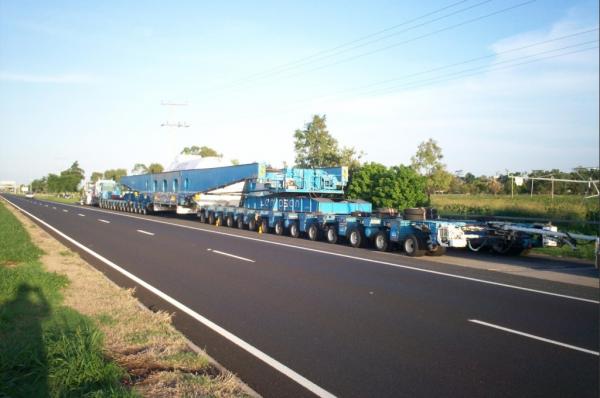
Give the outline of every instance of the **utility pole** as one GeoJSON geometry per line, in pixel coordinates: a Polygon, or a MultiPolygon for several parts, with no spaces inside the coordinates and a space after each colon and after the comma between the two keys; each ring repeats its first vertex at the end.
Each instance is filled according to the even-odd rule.
{"type": "MultiPolygon", "coordinates": [[[[168,128],[172,136],[172,140],[168,140],[172,145],[171,152],[175,154],[173,160],[178,154],[176,146],[175,134],[175,129],[182,128],[190,128],[190,123],[183,121],[176,121],[172,118],[174,111],[178,108],[184,107],[188,105],[186,102],[161,101],[161,106],[165,106],[168,110],[167,115],[167,121],[162,123],[161,122],[161,127],[165,127],[168,128]]],[[[168,167],[168,165],[165,166],[168,167]]]]}

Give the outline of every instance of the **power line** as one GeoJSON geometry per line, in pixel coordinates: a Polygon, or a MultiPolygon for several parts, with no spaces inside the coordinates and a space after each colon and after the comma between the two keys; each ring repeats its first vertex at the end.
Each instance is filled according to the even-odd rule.
{"type": "MultiPolygon", "coordinates": [[[[375,94],[386,94],[394,92],[400,88],[409,89],[419,88],[433,84],[445,82],[488,72],[508,69],[546,60],[565,56],[592,50],[600,48],[597,46],[567,52],[518,63],[496,68],[472,68],[475,69],[480,69],[482,70],[472,72],[468,70],[462,71],[459,76],[458,73],[452,75],[458,75],[447,79],[448,76],[441,76],[434,79],[426,79],[422,81],[414,82],[403,85],[388,88],[374,93],[375,94]]],[[[598,40],[582,43],[576,46],[593,43],[592,42],[598,43],[598,40]]],[[[529,56],[522,58],[531,58],[529,56]]]]}
{"type": "Polygon", "coordinates": [[[599,31],[598,27],[589,29],[570,34],[549,39],[514,48],[491,54],[477,57],[437,67],[418,72],[413,73],[395,78],[383,80],[365,85],[338,91],[334,95],[350,92],[362,89],[404,80],[408,78],[414,77],[452,68],[458,66],[476,62],[495,57],[527,49],[546,44],[571,38],[589,33],[599,31]]]}
{"type": "Polygon", "coordinates": [[[431,36],[476,22],[490,17],[516,9],[535,2],[537,0],[529,0],[524,2],[489,13],[473,18],[421,35],[399,42],[371,51],[367,52],[343,59],[339,61],[325,65],[292,75],[284,76],[286,78],[294,77],[306,73],[308,73],[324,69],[329,67],[334,66],[377,53],[422,39],[431,36]]]}
{"type": "Polygon", "coordinates": [[[233,82],[236,83],[241,80],[245,80],[278,70],[282,68],[302,62],[328,53],[368,39],[395,29],[399,27],[404,26],[419,20],[446,10],[471,0],[461,0],[427,13],[386,28],[381,30],[341,44],[331,48],[319,51],[313,54],[263,71],[252,74],[233,82]]]}
{"type": "MultiPolygon", "coordinates": [[[[523,2],[482,15],[456,23],[434,31],[427,33],[399,42],[371,51],[363,53],[331,63],[320,66],[315,68],[289,75],[280,76],[279,79],[285,79],[301,75],[344,63],[360,58],[384,51],[393,48],[428,37],[447,31],[454,29],[503,13],[528,5],[536,1],[537,0],[528,0],[523,2]]],[[[493,0],[486,0],[469,7],[471,8],[488,2],[493,0]]],[[[267,78],[272,76],[263,76],[260,80],[267,78]]],[[[229,87],[230,89],[236,87],[229,87]]]]}
{"type": "MultiPolygon", "coordinates": [[[[293,64],[296,64],[280,70],[275,73],[270,73],[268,77],[272,76],[273,74],[277,74],[322,61],[353,50],[359,48],[384,40],[389,38],[430,24],[470,10],[491,2],[495,0],[484,0],[475,4],[452,12],[444,15],[407,28],[393,33],[346,48],[321,56],[316,59],[307,60],[298,64],[298,62],[293,64]]],[[[341,47],[346,47],[349,45],[345,45],[341,47]]],[[[359,41],[364,41],[364,39],[359,41]]]]}

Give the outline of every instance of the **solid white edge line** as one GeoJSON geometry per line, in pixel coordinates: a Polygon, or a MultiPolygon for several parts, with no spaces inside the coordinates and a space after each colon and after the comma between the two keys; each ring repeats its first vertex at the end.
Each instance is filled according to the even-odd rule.
{"type": "Polygon", "coordinates": [[[4,198],[16,208],[42,224],[73,244],[104,263],[163,299],[231,342],[254,356],[280,372],[313,393],[320,397],[333,398],[336,396],[312,382],[280,362],[211,321],[148,283],[104,257],[75,240],[49,224],[4,198]]]}
{"type": "Polygon", "coordinates": [[[508,328],[474,319],[470,319],[467,321],[474,323],[493,328],[519,335],[533,339],[545,342],[556,345],[590,354],[600,356],[600,353],[595,351],[575,346],[568,344],[545,338],[527,333],[508,328]]]}
{"type": "Polygon", "coordinates": [[[102,219],[98,219],[98,221],[105,223],[110,223],[110,221],[102,219]]]}
{"type": "Polygon", "coordinates": [[[207,251],[211,251],[211,252],[226,256],[238,259],[243,261],[252,262],[253,262],[254,264],[255,260],[250,259],[239,256],[224,252],[216,250],[211,249],[207,249],[207,251]]]}
{"type": "Polygon", "coordinates": [[[136,231],[140,233],[152,236],[156,235],[155,234],[144,230],[137,229],[136,231]]]}
{"type": "MultiPolygon", "coordinates": [[[[501,287],[541,294],[595,304],[600,304],[600,301],[545,291],[481,279],[421,268],[383,261],[364,258],[343,254],[284,243],[238,235],[219,231],[215,231],[191,226],[171,223],[169,222],[140,217],[122,213],[107,211],[100,209],[89,208],[90,211],[94,211],[126,217],[183,228],[243,239],[269,244],[292,248],[346,258],[411,270],[449,277],[501,287]]],[[[63,204],[65,206],[78,207],[73,205],[63,204]]]]}

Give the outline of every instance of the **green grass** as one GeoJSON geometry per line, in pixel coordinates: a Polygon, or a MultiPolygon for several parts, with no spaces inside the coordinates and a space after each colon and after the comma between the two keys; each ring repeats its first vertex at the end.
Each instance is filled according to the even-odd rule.
{"type": "Polygon", "coordinates": [[[532,253],[536,253],[549,255],[555,257],[566,257],[583,259],[590,260],[595,260],[595,247],[593,242],[590,243],[578,245],[576,250],[573,250],[570,246],[566,245],[559,247],[552,247],[536,248],[532,249],[532,253]]]}
{"type": "Polygon", "coordinates": [[[70,204],[74,204],[79,203],[80,199],[80,197],[79,193],[73,193],[71,198],[62,198],[55,194],[35,194],[35,198],[37,198],[41,200],[46,200],[61,203],[70,204]]]}
{"type": "Polygon", "coordinates": [[[19,397],[78,397],[82,396],[97,397],[126,397],[134,395],[120,384],[127,378],[126,372],[105,358],[103,352],[103,336],[92,320],[63,305],[61,290],[69,283],[66,277],[44,271],[39,260],[41,251],[32,244],[27,233],[10,212],[0,202],[0,396],[19,397]]]}
{"type": "Polygon", "coordinates": [[[485,216],[496,216],[538,218],[547,221],[551,221],[562,230],[570,231],[594,235],[598,235],[599,225],[586,224],[587,221],[600,221],[600,203],[598,198],[585,199],[580,196],[555,196],[553,200],[549,195],[535,195],[531,197],[527,195],[516,196],[512,198],[508,195],[434,195],[432,199],[432,206],[437,208],[441,216],[457,215],[468,216],[480,215],[485,216]]]}

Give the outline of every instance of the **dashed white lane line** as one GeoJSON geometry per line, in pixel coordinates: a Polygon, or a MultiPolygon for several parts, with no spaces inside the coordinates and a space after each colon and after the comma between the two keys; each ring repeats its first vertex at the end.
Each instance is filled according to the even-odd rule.
{"type": "Polygon", "coordinates": [[[98,219],[98,221],[105,223],[108,223],[106,224],[110,223],[110,221],[102,219],[98,219]]]}
{"type": "Polygon", "coordinates": [[[78,216],[85,217],[85,215],[81,213],[78,213],[78,216]]]}
{"type": "Polygon", "coordinates": [[[53,206],[52,209],[56,210],[56,207],[53,206]]]}
{"type": "Polygon", "coordinates": [[[50,229],[65,239],[135,282],[163,299],[231,342],[252,355],[296,382],[319,397],[328,398],[336,398],[333,394],[319,386],[272,357],[205,317],[133,274],[62,232],[56,228],[6,199],[10,203],[22,212],[50,229]]]}
{"type": "Polygon", "coordinates": [[[600,356],[600,353],[595,351],[564,343],[523,332],[501,326],[489,323],[474,319],[470,319],[467,321],[474,323],[485,326],[526,337],[537,340],[552,344],[579,351],[589,354],[593,355],[600,356]]]}
{"type": "Polygon", "coordinates": [[[46,204],[43,206],[48,207],[48,205],[46,204]]]}
{"type": "Polygon", "coordinates": [[[148,235],[152,236],[156,235],[154,233],[138,229],[137,232],[148,235]]]}
{"type": "Polygon", "coordinates": [[[61,210],[64,212],[69,212],[69,210],[65,209],[61,210]]]}
{"type": "Polygon", "coordinates": [[[224,252],[208,248],[207,251],[209,251],[218,254],[234,258],[244,261],[255,263],[255,260],[250,259],[239,256],[224,252]]]}

